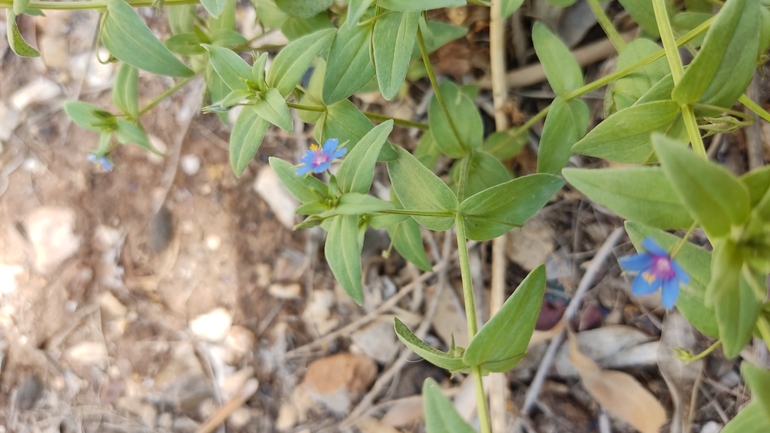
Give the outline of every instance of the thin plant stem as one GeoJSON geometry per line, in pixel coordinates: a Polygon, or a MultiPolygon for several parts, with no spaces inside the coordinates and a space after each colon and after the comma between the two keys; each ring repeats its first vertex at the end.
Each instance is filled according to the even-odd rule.
{"type": "MultiPolygon", "coordinates": [[[[463,291],[464,304],[466,312],[467,328],[469,341],[471,341],[477,332],[477,322],[475,306],[467,245],[467,240],[464,220],[461,214],[457,214],[455,218],[455,223],[457,231],[457,244],[463,291]]],[[[478,415],[481,433],[491,433],[485,392],[484,391],[480,366],[473,366],[472,373],[476,395],[478,415]]]]}
{"type": "Polygon", "coordinates": [[[198,75],[195,76],[184,78],[168,89],[159,95],[153,100],[140,110],[137,117],[140,117],[160,103],[162,101],[176,92],[182,88],[198,75]]]}
{"type": "Polygon", "coordinates": [[[625,47],[625,43],[623,39],[617,31],[601,6],[599,0],[588,0],[587,2],[597,20],[615,49],[618,53],[625,47]]]}
{"type": "Polygon", "coordinates": [[[701,352],[696,355],[692,355],[681,357],[678,358],[686,363],[694,362],[701,359],[705,357],[714,351],[718,347],[722,344],[721,338],[717,340],[717,341],[701,352]]]}
{"type": "Polygon", "coordinates": [[[760,314],[760,315],[756,323],[757,329],[758,329],[763,340],[768,347],[770,347],[770,324],[764,314],[760,314]]]}
{"type": "Polygon", "coordinates": [[[299,104],[295,103],[287,102],[287,107],[292,108],[299,110],[305,111],[320,112],[322,113],[326,111],[326,107],[322,106],[318,106],[299,104]]]}
{"type": "Polygon", "coordinates": [[[694,222],[689,228],[684,237],[680,239],[670,253],[670,256],[673,260],[677,256],[683,247],[687,242],[693,231],[698,227],[698,223],[694,222]]]}
{"type": "MultiPolygon", "coordinates": [[[[429,130],[429,125],[425,123],[408,120],[370,112],[362,112],[370,120],[381,122],[389,120],[393,120],[395,125],[414,128],[424,131],[429,130]]],[[[325,112],[327,107],[300,104],[287,102],[287,106],[299,110],[317,112],[325,112]]]]}
{"type": "Polygon", "coordinates": [[[770,113],[763,108],[752,100],[745,94],[739,97],[739,102],[760,117],[766,121],[770,123],[770,113]]]}
{"type": "MultiPolygon", "coordinates": [[[[103,0],[90,1],[86,0],[82,1],[64,1],[60,2],[50,1],[31,1],[27,8],[37,10],[95,10],[106,9],[108,3],[103,0]]],[[[133,7],[150,7],[156,4],[156,0],[127,0],[128,4],[133,7]]],[[[199,4],[200,0],[164,0],[164,6],[199,4]]],[[[7,0],[0,0],[0,9],[10,9],[14,2],[7,0]]]]}

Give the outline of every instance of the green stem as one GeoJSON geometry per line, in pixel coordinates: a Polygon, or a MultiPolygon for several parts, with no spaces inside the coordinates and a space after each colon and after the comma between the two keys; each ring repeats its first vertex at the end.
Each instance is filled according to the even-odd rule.
{"type": "Polygon", "coordinates": [[[625,47],[625,42],[611,22],[604,11],[598,0],[588,0],[589,5],[598,22],[618,53],[625,47]]]}
{"type": "Polygon", "coordinates": [[[770,113],[767,111],[744,94],[740,96],[739,101],[743,105],[766,121],[770,123],[770,113]]]}
{"type": "Polygon", "coordinates": [[[429,125],[425,123],[408,120],[370,112],[363,112],[364,115],[371,120],[381,122],[389,120],[393,120],[395,125],[414,128],[424,131],[429,130],[429,125]]]}
{"type": "Polygon", "coordinates": [[[173,86],[168,89],[162,93],[140,110],[137,117],[140,117],[147,112],[153,108],[162,101],[166,98],[172,95],[183,87],[191,81],[195,76],[182,79],[173,86]]]}
{"type": "Polygon", "coordinates": [[[320,112],[324,112],[326,111],[326,107],[322,106],[318,106],[299,104],[295,103],[287,102],[288,107],[304,111],[320,112]]]}
{"type": "Polygon", "coordinates": [[[764,314],[760,314],[759,318],[756,323],[758,329],[763,340],[768,347],[770,347],[770,324],[764,314]]]}
{"type": "Polygon", "coordinates": [[[706,349],[696,355],[692,355],[681,357],[680,358],[683,362],[688,363],[696,361],[701,359],[705,357],[714,351],[718,347],[723,343],[719,338],[716,342],[711,345],[706,349]]]}
{"type": "MultiPolygon", "coordinates": [[[[665,0],[653,0],[653,7],[658,27],[666,56],[672,75],[673,81],[675,86],[679,84],[684,74],[684,70],[673,33],[666,8],[665,0]]],[[[688,104],[681,104],[680,107],[687,132],[694,151],[703,158],[707,158],[705,148],[697,123],[692,106],[688,104]]]]}
{"type": "MultiPolygon", "coordinates": [[[[31,1],[28,6],[28,9],[43,10],[93,10],[106,9],[107,5],[106,1],[102,0],[95,0],[91,1],[87,0],[85,1],[64,1],[60,2],[50,1],[31,1]]],[[[127,0],[128,4],[133,7],[147,7],[154,6],[156,2],[155,0],[127,0]]],[[[193,4],[198,4],[200,0],[165,0],[164,6],[186,5],[193,4]]],[[[13,2],[8,0],[0,0],[0,9],[8,9],[12,7],[13,2]]]]}
{"type": "MultiPolygon", "coordinates": [[[[459,260],[461,275],[469,341],[471,341],[477,332],[477,322],[471,275],[470,274],[469,256],[467,246],[467,241],[463,215],[457,214],[455,218],[455,222],[457,233],[457,240],[459,260]]],[[[491,429],[486,400],[486,395],[484,391],[480,366],[473,366],[472,371],[478,409],[478,415],[481,433],[491,433],[491,429]]]]}
{"type": "Polygon", "coordinates": [[[684,237],[679,240],[671,252],[670,256],[673,260],[677,256],[683,247],[687,242],[693,231],[698,227],[698,223],[694,222],[690,227],[684,236],[684,237]]]}

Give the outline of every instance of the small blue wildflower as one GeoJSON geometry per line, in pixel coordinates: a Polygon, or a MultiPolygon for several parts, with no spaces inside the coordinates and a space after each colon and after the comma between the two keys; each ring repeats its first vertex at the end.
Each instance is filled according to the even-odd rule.
{"type": "Polygon", "coordinates": [[[312,145],[310,149],[301,159],[302,164],[296,171],[296,175],[304,175],[312,171],[314,173],[320,173],[329,169],[332,161],[345,155],[347,149],[343,148],[337,149],[339,143],[337,138],[331,138],[326,141],[322,148],[315,144],[312,145]]]}
{"type": "Polygon", "coordinates": [[[671,258],[667,251],[658,245],[652,238],[648,237],[641,243],[647,252],[619,259],[621,266],[627,270],[639,272],[632,282],[632,293],[637,296],[650,294],[662,287],[662,304],[667,309],[672,309],[678,297],[680,284],[688,284],[690,276],[671,258]]]}
{"type": "Polygon", "coordinates": [[[87,159],[101,169],[107,172],[111,172],[114,167],[112,162],[104,155],[99,156],[92,154],[87,155],[87,159]]]}

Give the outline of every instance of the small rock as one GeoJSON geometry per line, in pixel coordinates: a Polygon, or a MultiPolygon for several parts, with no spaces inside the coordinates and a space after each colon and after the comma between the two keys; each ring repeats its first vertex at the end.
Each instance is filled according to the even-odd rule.
{"type": "Polygon", "coordinates": [[[99,303],[105,315],[113,319],[117,319],[125,317],[127,313],[127,309],[113,294],[109,292],[105,292],[100,295],[99,299],[99,303]]]}
{"type": "Polygon", "coordinates": [[[276,298],[281,299],[287,300],[294,299],[301,299],[302,294],[302,290],[300,285],[295,283],[296,284],[274,284],[270,285],[268,290],[269,294],[276,298]]]}
{"type": "Polygon", "coordinates": [[[47,273],[53,270],[60,264],[75,253],[80,246],[81,239],[73,233],[75,221],[75,212],[69,208],[55,207],[41,207],[30,213],[24,221],[27,237],[35,248],[36,256],[35,265],[40,272],[47,273]]]}
{"type": "Polygon", "coordinates": [[[201,162],[197,155],[191,154],[185,154],[180,159],[180,166],[182,170],[185,174],[189,176],[193,176],[199,172],[201,166],[201,162]]]}
{"type": "Polygon", "coordinates": [[[5,141],[9,140],[14,131],[21,121],[18,112],[10,108],[4,103],[0,102],[0,141],[5,141]]]}
{"type": "Polygon", "coordinates": [[[293,427],[296,423],[298,418],[297,411],[293,404],[285,402],[280,406],[278,417],[276,421],[275,427],[280,431],[288,430],[293,427]]]}
{"type": "Polygon", "coordinates": [[[31,375],[24,380],[19,389],[16,398],[16,405],[19,410],[24,411],[31,410],[40,399],[42,396],[45,389],[43,384],[36,375],[31,375]]]}
{"type": "Polygon", "coordinates": [[[375,360],[381,364],[387,363],[398,351],[398,343],[393,329],[392,318],[385,316],[368,325],[364,328],[354,333],[351,337],[352,341],[363,354],[375,360]]]}
{"type": "Polygon", "coordinates": [[[298,206],[298,202],[283,185],[274,170],[268,165],[261,169],[258,174],[255,181],[254,186],[255,191],[263,198],[277,218],[286,228],[292,229],[295,223],[295,218],[294,211],[298,206]]]}
{"type": "Polygon", "coordinates": [[[15,291],[17,287],[16,276],[24,272],[24,267],[17,265],[0,265],[0,293],[7,294],[15,291]]]}
{"type": "Polygon", "coordinates": [[[226,336],[232,324],[232,317],[228,311],[223,308],[218,308],[208,313],[201,315],[192,320],[189,325],[191,330],[196,337],[208,341],[215,342],[222,341],[226,336]]]}
{"type": "Polygon", "coordinates": [[[47,79],[40,77],[15,92],[11,98],[11,106],[18,112],[22,111],[31,104],[36,103],[43,103],[57,97],[61,94],[61,89],[59,85],[47,79]]]}
{"type": "Polygon", "coordinates": [[[704,425],[700,431],[700,433],[719,433],[722,429],[722,425],[718,423],[713,421],[709,421],[704,425]]]}
{"type": "Polygon", "coordinates": [[[108,353],[105,345],[101,342],[97,342],[83,341],[67,349],[66,353],[66,357],[73,362],[85,365],[90,365],[103,366],[106,362],[108,353]]]}
{"type": "Polygon", "coordinates": [[[254,334],[248,329],[239,325],[234,325],[229,330],[225,342],[227,348],[240,355],[248,353],[255,349],[256,342],[254,334]]]}
{"type": "Polygon", "coordinates": [[[314,290],[311,294],[311,298],[302,314],[303,319],[311,326],[315,327],[319,334],[325,334],[335,327],[336,327],[339,321],[331,317],[331,309],[335,302],[336,298],[333,291],[327,290],[314,290]]]}
{"type": "Polygon", "coordinates": [[[238,371],[225,377],[222,381],[220,388],[221,395],[224,400],[228,400],[234,396],[243,386],[246,382],[254,376],[254,370],[250,367],[246,367],[238,371]]]}
{"type": "Polygon", "coordinates": [[[268,287],[270,283],[272,276],[272,268],[268,264],[262,263],[258,263],[255,268],[257,275],[257,285],[262,288],[268,287]]]}
{"type": "Polygon", "coordinates": [[[210,235],[206,237],[205,242],[207,248],[211,251],[215,251],[220,247],[222,242],[222,238],[220,236],[216,235],[210,235]]]}
{"type": "Polygon", "coordinates": [[[252,415],[251,410],[245,407],[241,407],[232,412],[232,414],[228,417],[228,422],[232,428],[237,429],[241,429],[245,427],[252,419],[252,415]]]}
{"type": "Polygon", "coordinates": [[[376,363],[371,359],[365,356],[348,353],[340,353],[324,358],[319,359],[309,364],[303,383],[311,397],[330,410],[340,415],[347,412],[352,401],[357,399],[369,387],[376,377],[377,371],[376,363]]]}
{"type": "Polygon", "coordinates": [[[517,228],[508,233],[509,241],[507,244],[506,252],[509,259],[517,264],[527,271],[531,271],[541,264],[545,262],[554,249],[554,231],[548,223],[538,218],[533,218],[525,222],[521,228],[517,228]]]}

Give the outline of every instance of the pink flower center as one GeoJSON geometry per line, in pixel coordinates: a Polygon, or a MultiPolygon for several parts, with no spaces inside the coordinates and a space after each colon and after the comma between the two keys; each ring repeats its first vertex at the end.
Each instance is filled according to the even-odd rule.
{"type": "Polygon", "coordinates": [[[654,256],[652,265],[650,271],[651,274],[658,278],[662,278],[664,280],[668,280],[674,278],[676,275],[671,262],[670,258],[666,256],[654,256]]]}
{"type": "Polygon", "coordinates": [[[312,165],[316,167],[329,161],[329,155],[324,154],[322,150],[318,149],[319,150],[314,150],[315,156],[313,160],[312,165]]]}

